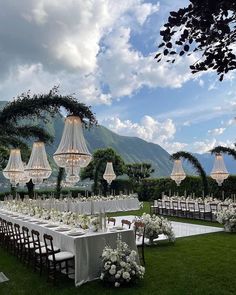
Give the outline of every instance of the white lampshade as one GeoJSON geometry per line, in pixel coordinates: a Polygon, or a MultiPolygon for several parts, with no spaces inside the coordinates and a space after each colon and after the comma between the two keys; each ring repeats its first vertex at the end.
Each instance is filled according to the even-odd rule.
{"type": "Polygon", "coordinates": [[[224,160],[221,154],[216,154],[215,160],[212,171],[210,175],[218,184],[218,186],[221,186],[223,182],[227,177],[228,179],[229,174],[225,166],[224,161],[224,160]]]}
{"type": "Polygon", "coordinates": [[[77,116],[68,116],[65,121],[65,124],[61,141],[56,152],[54,154],[54,159],[56,163],[59,167],[86,167],[89,163],[91,161],[92,157],[88,150],[83,134],[82,124],[81,119],[77,116]]]}
{"type": "Polygon", "coordinates": [[[116,174],[114,173],[113,166],[112,162],[107,162],[105,171],[103,175],[103,178],[108,182],[106,183],[111,184],[112,181],[116,179],[116,174]]]}
{"type": "Polygon", "coordinates": [[[174,159],[174,163],[172,172],[170,176],[172,180],[174,180],[176,183],[178,187],[182,181],[186,178],[186,175],[183,169],[181,160],[180,159],[176,159],[175,161],[174,159]]]}
{"type": "Polygon", "coordinates": [[[30,178],[31,178],[33,183],[38,185],[42,183],[44,179],[47,179],[51,174],[52,170],[47,159],[46,151],[45,150],[45,146],[43,142],[34,142],[30,158],[25,170],[30,178]]]}
{"type": "Polygon", "coordinates": [[[22,175],[23,177],[24,171],[24,166],[21,157],[21,153],[19,149],[11,149],[10,154],[10,155],[7,166],[6,167],[3,171],[3,174],[5,178],[9,179],[11,184],[14,186],[18,185],[19,179],[22,175]]]}

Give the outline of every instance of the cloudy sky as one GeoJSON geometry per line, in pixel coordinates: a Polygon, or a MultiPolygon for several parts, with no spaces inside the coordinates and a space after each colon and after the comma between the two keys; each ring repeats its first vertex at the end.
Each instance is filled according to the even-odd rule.
{"type": "Polygon", "coordinates": [[[197,77],[190,73],[188,66],[193,59],[179,59],[176,65],[157,64],[154,59],[159,38],[159,30],[168,16],[168,12],[184,5],[185,0],[162,0],[158,1],[132,0],[40,0],[0,0],[1,5],[0,16],[0,100],[10,100],[15,96],[30,89],[34,92],[44,92],[59,84],[62,92],[68,94],[75,93],[79,100],[91,105],[100,123],[121,135],[137,136],[151,142],[157,143],[171,153],[180,149],[202,153],[219,144],[232,145],[235,141],[236,128],[234,117],[236,113],[236,75],[231,72],[223,82],[218,82],[217,76],[211,72],[197,77]]]}

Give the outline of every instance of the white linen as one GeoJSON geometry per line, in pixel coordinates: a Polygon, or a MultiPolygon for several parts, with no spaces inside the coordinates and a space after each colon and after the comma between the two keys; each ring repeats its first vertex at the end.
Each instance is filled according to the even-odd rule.
{"type": "MultiPolygon", "coordinates": [[[[29,220],[24,220],[13,218],[12,216],[6,215],[6,211],[0,211],[0,217],[6,220],[14,223],[18,223],[20,226],[24,226],[28,227],[30,231],[33,229],[39,231],[42,240],[44,232],[53,236],[53,242],[55,246],[61,249],[61,251],[69,251],[75,255],[75,285],[79,286],[89,281],[99,278],[101,271],[101,265],[102,263],[101,258],[102,252],[105,246],[108,245],[115,248],[116,247],[117,233],[119,232],[110,232],[109,230],[106,232],[88,232],[84,235],[76,237],[68,236],[66,232],[57,232],[55,228],[51,229],[44,226],[46,225],[41,225],[34,223],[29,220]]],[[[122,237],[122,241],[126,242],[132,250],[138,250],[135,243],[134,230],[128,230],[119,231],[122,237]]],[[[24,217],[26,217],[30,219],[29,215],[24,217]]]]}

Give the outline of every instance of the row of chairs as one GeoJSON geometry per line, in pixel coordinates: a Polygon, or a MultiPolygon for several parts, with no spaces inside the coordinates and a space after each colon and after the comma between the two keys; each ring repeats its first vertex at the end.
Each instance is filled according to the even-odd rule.
{"type": "Polygon", "coordinates": [[[4,219],[0,218],[0,246],[3,247],[16,256],[22,262],[29,266],[33,266],[34,271],[38,270],[41,276],[44,269],[46,270],[48,279],[54,282],[58,273],[64,272],[68,275],[74,274],[74,254],[66,251],[62,251],[58,248],[54,246],[53,241],[53,236],[46,234],[43,235],[43,243],[41,240],[40,233],[35,230],[30,230],[24,226],[20,227],[20,225],[16,223],[14,224],[4,219]]]}
{"type": "MultiPolygon", "coordinates": [[[[156,200],[151,207],[151,214],[156,214],[170,216],[174,216],[188,218],[198,219],[209,220],[213,221],[215,218],[215,214],[219,209],[219,205],[216,203],[209,203],[209,206],[206,206],[206,204],[202,202],[193,202],[179,201],[181,202],[176,201],[172,201],[166,200],[164,201],[160,200],[156,200]]],[[[229,204],[220,204],[220,210],[229,208],[229,204]]]]}

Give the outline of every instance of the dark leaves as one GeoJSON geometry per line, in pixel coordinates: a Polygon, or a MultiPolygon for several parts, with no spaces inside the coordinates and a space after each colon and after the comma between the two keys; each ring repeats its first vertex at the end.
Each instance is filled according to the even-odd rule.
{"type": "Polygon", "coordinates": [[[189,50],[189,45],[186,44],[184,47],[184,51],[188,52],[189,50]]]}

